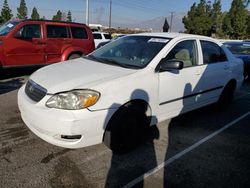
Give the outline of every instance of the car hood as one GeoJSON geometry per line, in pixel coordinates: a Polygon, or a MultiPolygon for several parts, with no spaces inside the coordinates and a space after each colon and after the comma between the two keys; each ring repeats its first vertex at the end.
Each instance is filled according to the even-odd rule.
{"type": "Polygon", "coordinates": [[[76,89],[85,89],[89,88],[90,89],[99,84],[109,80],[125,76],[133,73],[139,70],[128,69],[121,67],[97,62],[82,58],[77,59],[68,61],[54,64],[40,69],[30,76],[30,80],[31,79],[38,84],[44,88],[47,89],[48,93],[53,94],[60,92],[65,91],[76,89]]]}

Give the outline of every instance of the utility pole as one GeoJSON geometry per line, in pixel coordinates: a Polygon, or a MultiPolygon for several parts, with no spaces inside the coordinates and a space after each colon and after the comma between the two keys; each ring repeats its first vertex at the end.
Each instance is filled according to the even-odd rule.
{"type": "Polygon", "coordinates": [[[111,28],[111,23],[112,9],[112,0],[110,0],[110,6],[109,19],[109,28],[111,28]]]}
{"type": "Polygon", "coordinates": [[[89,25],[89,0],[86,0],[86,25],[89,25]]]}
{"type": "Polygon", "coordinates": [[[172,24],[174,13],[175,12],[169,12],[171,13],[170,26],[170,33],[172,30],[172,24]]]}

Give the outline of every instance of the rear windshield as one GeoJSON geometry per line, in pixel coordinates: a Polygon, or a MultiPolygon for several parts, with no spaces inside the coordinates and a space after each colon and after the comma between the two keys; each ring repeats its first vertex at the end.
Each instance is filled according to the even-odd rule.
{"type": "Polygon", "coordinates": [[[225,45],[233,54],[240,55],[250,55],[250,42],[248,43],[224,43],[224,47],[225,45]]]}
{"type": "Polygon", "coordinates": [[[20,22],[14,21],[10,21],[8,22],[7,22],[1,26],[0,27],[0,36],[6,36],[9,32],[15,28],[15,26],[20,22]]]}

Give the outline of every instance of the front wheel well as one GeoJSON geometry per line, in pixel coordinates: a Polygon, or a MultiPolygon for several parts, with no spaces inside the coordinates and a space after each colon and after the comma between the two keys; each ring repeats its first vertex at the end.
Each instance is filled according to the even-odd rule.
{"type": "Polygon", "coordinates": [[[143,140],[150,125],[151,117],[151,110],[149,105],[146,101],[139,99],[135,99],[137,100],[132,100],[128,102],[123,105],[113,114],[108,123],[105,129],[103,136],[103,141],[106,146],[114,151],[120,150],[122,145],[128,147],[128,148],[133,145],[137,145],[140,141],[139,140],[143,140]],[[138,140],[133,143],[136,144],[131,144],[131,140],[138,140]],[[130,144],[126,144],[129,139],[130,144]]]}
{"type": "Polygon", "coordinates": [[[80,56],[84,55],[84,53],[80,51],[75,51],[71,52],[67,57],[67,61],[70,57],[71,56],[75,54],[80,55],[80,56]]]}
{"type": "Polygon", "coordinates": [[[110,123],[113,117],[118,116],[120,112],[126,108],[131,108],[135,110],[137,110],[144,113],[149,117],[151,117],[151,108],[149,104],[145,100],[139,99],[135,99],[133,100],[132,100],[124,104],[117,109],[117,110],[112,116],[107,124],[106,129],[105,127],[105,131],[108,130],[110,130],[110,123]]]}

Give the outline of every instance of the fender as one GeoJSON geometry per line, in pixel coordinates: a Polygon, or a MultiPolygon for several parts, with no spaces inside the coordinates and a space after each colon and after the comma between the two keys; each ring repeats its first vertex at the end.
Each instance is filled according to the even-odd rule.
{"type": "Polygon", "coordinates": [[[62,54],[61,61],[66,61],[71,54],[74,53],[86,54],[86,52],[84,51],[85,50],[79,47],[68,47],[68,48],[64,50],[62,54]]]}

